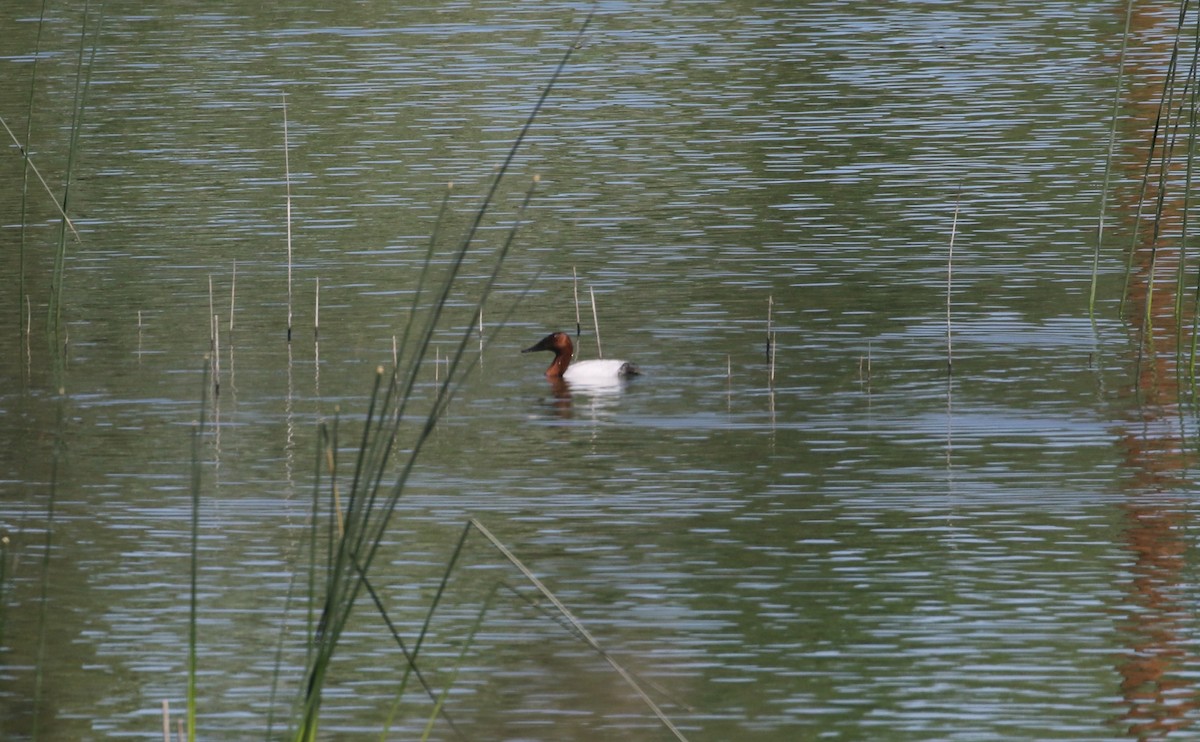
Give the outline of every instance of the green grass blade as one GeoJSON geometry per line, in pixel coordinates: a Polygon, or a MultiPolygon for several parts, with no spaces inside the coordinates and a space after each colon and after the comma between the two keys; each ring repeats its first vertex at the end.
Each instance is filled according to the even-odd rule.
{"type": "Polygon", "coordinates": [[[192,742],[196,739],[196,679],[197,667],[198,573],[199,556],[198,552],[200,509],[200,497],[202,478],[201,452],[207,409],[210,361],[206,356],[203,364],[201,397],[198,422],[192,432],[192,463],[190,485],[192,510],[191,515],[190,566],[187,690],[187,739],[192,742]]]}
{"type": "Polygon", "coordinates": [[[1116,136],[1125,69],[1125,61],[1133,14],[1134,0],[1127,0],[1125,24],[1117,66],[1117,76],[1114,92],[1108,142],[1096,235],[1096,241],[1089,294],[1089,316],[1094,320],[1100,256],[1102,249],[1113,159],[1115,151],[1116,136]]]}
{"type": "Polygon", "coordinates": [[[433,730],[436,721],[441,713],[450,692],[461,671],[462,666],[487,613],[494,599],[498,587],[495,583],[483,602],[474,622],[465,639],[461,650],[457,658],[449,680],[437,698],[421,738],[421,742],[427,742],[433,730]]]}
{"type": "Polygon", "coordinates": [[[616,671],[650,709],[663,725],[679,740],[687,739],[651,697],[646,693],[633,675],[599,644],[595,638],[563,603],[550,591],[548,587],[478,520],[473,518],[469,521],[471,526],[487,539],[495,549],[521,573],[559,612],[568,622],[576,633],[616,671]]]}

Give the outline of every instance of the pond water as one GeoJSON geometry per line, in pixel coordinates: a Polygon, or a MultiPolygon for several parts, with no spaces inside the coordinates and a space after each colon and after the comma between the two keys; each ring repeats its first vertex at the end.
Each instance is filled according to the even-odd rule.
{"type": "MultiPolygon", "coordinates": [[[[346,488],[375,375],[406,326],[431,234],[441,234],[440,270],[567,47],[576,49],[495,194],[413,395],[427,404],[534,176],[540,178],[483,316],[487,347],[469,344],[470,372],[421,452],[370,576],[402,638],[413,643],[465,524],[474,517],[508,547],[639,682],[688,740],[1141,738],[1194,728],[1199,716],[1192,460],[1195,425],[1174,382],[1173,334],[1156,326],[1155,363],[1146,362],[1119,304],[1141,164],[1169,58],[1176,8],[1140,2],[1135,11],[1095,322],[1087,307],[1126,4],[1109,2],[601,2],[579,41],[588,3],[436,2],[424,4],[225,3],[218,12],[186,3],[105,2],[101,11],[8,3],[0,12],[0,115],[22,140],[29,120],[34,161],[59,198],[70,165],[69,211],[81,236],[64,253],[61,354],[46,339],[59,227],[52,203],[32,176],[22,217],[22,157],[10,147],[0,160],[0,533],[6,537],[0,593],[0,735],[5,739],[160,739],[163,701],[178,718],[186,699],[194,432],[200,419],[197,725],[201,738],[285,738],[294,725],[305,659],[303,600],[319,425],[339,424],[339,486],[346,488]],[[541,375],[549,356],[519,353],[551,330],[576,330],[576,293],[582,304],[581,357],[631,358],[644,374],[614,391],[557,390],[541,375]],[[219,327],[219,394],[201,405],[213,314],[219,327]],[[82,127],[69,162],[73,111],[83,96],[82,127]]],[[[450,688],[431,739],[672,739],[671,732],[495,548],[473,532],[433,619],[420,662],[434,695],[450,688]]],[[[322,712],[322,739],[378,738],[395,706],[392,739],[419,738],[436,705],[416,684],[397,697],[404,661],[377,610],[363,595],[332,664],[322,712]]]]}

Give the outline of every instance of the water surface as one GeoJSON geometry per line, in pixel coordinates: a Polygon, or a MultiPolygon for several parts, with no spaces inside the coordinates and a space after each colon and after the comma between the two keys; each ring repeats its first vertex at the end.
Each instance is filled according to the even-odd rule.
{"type": "MultiPolygon", "coordinates": [[[[465,521],[477,517],[542,579],[692,739],[946,739],[1152,736],[1195,723],[1190,443],[1195,427],[1167,376],[1137,407],[1134,329],[1118,313],[1123,221],[1102,257],[1098,318],[1088,321],[1089,280],[1124,4],[986,1],[946,4],[603,2],[500,189],[439,333],[435,359],[448,355],[534,175],[541,179],[483,321],[491,342],[425,448],[371,575],[403,637],[413,641],[465,521]],[[595,293],[604,356],[635,359],[646,373],[617,393],[557,395],[541,374],[546,358],[517,352],[553,329],[575,330],[574,275],[584,302],[595,293]],[[953,223],[952,373],[947,376],[947,268],[953,223]],[[769,305],[777,347],[773,372],[765,357],[769,305]]],[[[33,83],[33,154],[58,194],[65,178],[81,30],[90,73],[68,207],[82,234],[66,254],[63,356],[44,341],[57,224],[43,193],[30,190],[21,269],[20,156],[0,158],[3,317],[0,530],[7,535],[0,656],[0,730],[7,739],[157,739],[163,699],[181,711],[186,679],[192,452],[212,313],[221,325],[220,394],[205,409],[200,525],[198,726],[203,737],[286,737],[305,657],[296,576],[305,566],[318,425],[339,417],[348,466],[374,378],[404,327],[446,184],[453,182],[443,243],[461,232],[588,8],[575,3],[495,2],[398,8],[365,2],[336,10],[232,3],[220,12],[106,2],[103,19],[53,7],[40,32],[34,9],[0,12],[0,116],[24,133],[33,83]],[[284,95],[292,207],[293,339],[289,345],[284,95]],[[34,328],[27,341],[16,322],[22,269],[34,328]]],[[[670,739],[668,732],[601,658],[570,633],[503,558],[471,536],[421,655],[433,688],[452,687],[436,739],[670,739]],[[499,584],[479,631],[471,632],[485,597],[499,584]]],[[[366,599],[338,650],[321,727],[333,739],[376,737],[394,702],[404,660],[366,599]]],[[[1162,80],[1174,10],[1139,6],[1128,124],[1118,129],[1118,182],[1135,176],[1144,100],[1162,80]]],[[[420,736],[433,702],[409,687],[393,727],[397,739],[420,736]]],[[[426,400],[446,366],[429,363],[416,394],[426,400]]],[[[598,354],[586,302],[581,355],[598,354]]]]}

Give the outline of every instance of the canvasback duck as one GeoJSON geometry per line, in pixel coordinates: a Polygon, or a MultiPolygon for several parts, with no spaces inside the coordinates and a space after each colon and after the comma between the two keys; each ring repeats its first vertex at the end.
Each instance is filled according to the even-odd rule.
{"type": "Polygon", "coordinates": [[[569,382],[590,382],[615,381],[620,378],[639,374],[637,367],[626,361],[602,359],[581,361],[572,364],[573,344],[569,335],[563,332],[556,332],[546,336],[536,344],[522,351],[524,353],[540,351],[554,351],[555,357],[544,374],[551,380],[564,379],[569,382]]]}

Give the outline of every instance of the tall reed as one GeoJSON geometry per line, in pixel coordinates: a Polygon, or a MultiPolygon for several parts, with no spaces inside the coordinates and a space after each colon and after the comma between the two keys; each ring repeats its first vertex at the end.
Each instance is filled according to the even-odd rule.
{"type": "MultiPolygon", "coordinates": [[[[1170,185],[1169,174],[1175,166],[1174,155],[1179,123],[1182,119],[1181,102],[1187,97],[1182,94],[1179,81],[1180,55],[1188,8],[1188,3],[1181,5],[1167,69],[1143,168],[1126,267],[1121,303],[1122,315],[1132,286],[1134,264],[1139,252],[1139,242],[1142,237],[1144,222],[1150,217],[1149,254],[1144,286],[1145,290],[1144,306],[1139,321],[1139,336],[1137,364],[1140,370],[1143,357],[1153,337],[1153,314],[1160,244],[1163,233],[1166,198],[1170,185]],[[1155,209],[1147,216],[1146,201],[1153,187],[1155,209]]],[[[1185,81],[1181,87],[1184,92],[1190,83],[1185,81]]]]}
{"type": "MultiPolygon", "coordinates": [[[[1134,284],[1134,267],[1139,258],[1144,260],[1144,276],[1137,278],[1143,291],[1137,297],[1143,304],[1137,318],[1138,341],[1135,377],[1140,387],[1144,354],[1157,352],[1158,339],[1155,334],[1156,301],[1160,291],[1166,290],[1172,306],[1172,344],[1175,355],[1175,368],[1180,382],[1186,373],[1194,387],[1196,380],[1196,334],[1200,321],[1200,278],[1197,284],[1191,319],[1192,337],[1190,343],[1185,341],[1188,259],[1191,189],[1197,120],[1195,108],[1198,101],[1196,87],[1200,82],[1200,26],[1190,2],[1180,6],[1167,68],[1141,172],[1130,245],[1128,250],[1120,309],[1123,316],[1134,284]],[[1163,252],[1177,239],[1174,287],[1158,280],[1163,252]],[[1182,208],[1177,238],[1170,230],[1171,219],[1180,203],[1182,208]],[[1183,171],[1182,193],[1177,192],[1181,166],[1183,171]],[[1191,46],[1190,62],[1185,62],[1188,42],[1191,46]]],[[[1106,166],[1105,197],[1107,193],[1107,170],[1111,168],[1112,146],[1106,166]]],[[[1127,11],[1126,37],[1129,32],[1130,1],[1127,11]]]]}
{"type": "Polygon", "coordinates": [[[768,300],[767,328],[766,349],[766,360],[768,364],[768,377],[772,389],[775,378],[776,338],[773,322],[773,316],[774,308],[773,295],[769,295],[768,300]]]}
{"type": "MultiPolygon", "coordinates": [[[[88,24],[91,19],[89,3],[85,2],[83,8],[83,22],[78,53],[73,108],[61,206],[64,214],[69,210],[71,188],[87,96],[104,19],[102,7],[97,22],[97,27],[92,36],[91,55],[87,55],[89,34],[88,24]],[[85,56],[88,60],[85,69],[85,56]]],[[[65,266],[68,226],[68,221],[65,216],[61,222],[52,276],[47,328],[57,358],[62,345],[62,305],[64,294],[65,266]]]]}
{"type": "MultiPolygon", "coordinates": [[[[35,37],[27,103],[27,114],[24,141],[24,145],[16,142],[22,153],[21,200],[20,207],[20,230],[18,246],[18,295],[17,299],[18,327],[19,333],[28,335],[30,331],[29,323],[23,305],[27,303],[26,274],[25,258],[26,254],[29,174],[32,167],[29,152],[32,142],[34,110],[34,103],[36,95],[38,63],[40,57],[42,33],[45,23],[48,0],[42,0],[35,37]]],[[[57,204],[51,193],[52,200],[57,204]]]]}
{"type": "Polygon", "coordinates": [[[4,641],[5,635],[6,617],[7,595],[8,588],[7,579],[8,571],[10,539],[6,534],[0,537],[0,647],[6,646],[4,641]]]}
{"type": "Polygon", "coordinates": [[[200,500],[202,479],[202,448],[205,421],[207,416],[209,361],[206,357],[203,367],[200,406],[197,422],[192,430],[191,443],[192,462],[190,480],[191,510],[189,613],[188,634],[187,693],[187,706],[186,725],[188,742],[196,740],[196,727],[197,705],[196,698],[198,615],[198,593],[200,500]]]}
{"type": "Polygon", "coordinates": [[[286,230],[287,278],[287,325],[286,338],[290,344],[292,337],[293,318],[292,305],[292,271],[293,267],[292,252],[292,200],[290,170],[290,149],[288,133],[287,103],[286,92],[282,92],[283,141],[285,172],[286,204],[286,214],[285,218],[286,230]]]}
{"type": "Polygon", "coordinates": [[[38,604],[38,631],[34,678],[31,739],[36,740],[40,738],[41,707],[45,683],[45,671],[49,649],[48,626],[51,570],[56,522],[57,488],[66,452],[66,443],[68,416],[66,391],[59,388],[56,401],[56,420],[46,512],[46,522],[41,565],[40,592],[38,604]]]}
{"type": "Polygon", "coordinates": [[[1094,320],[1100,257],[1102,251],[1112,167],[1115,152],[1116,138],[1125,69],[1125,62],[1133,14],[1134,0],[1127,0],[1126,6],[1124,30],[1117,65],[1117,73],[1114,91],[1106,157],[1097,224],[1091,279],[1089,291],[1089,316],[1094,320]]]}
{"type": "Polygon", "coordinates": [[[947,359],[946,366],[948,374],[953,374],[953,347],[952,324],[953,267],[953,253],[961,201],[961,186],[956,199],[948,250],[946,280],[946,347],[947,359]]]}
{"type": "Polygon", "coordinates": [[[581,324],[580,309],[578,291],[578,278],[575,266],[572,267],[573,286],[573,290],[576,324],[576,346],[581,336],[581,324]]]}

